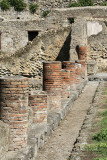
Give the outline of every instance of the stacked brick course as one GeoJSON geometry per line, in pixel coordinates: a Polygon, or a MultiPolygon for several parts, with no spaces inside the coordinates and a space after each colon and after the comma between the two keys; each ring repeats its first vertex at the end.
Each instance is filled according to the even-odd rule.
{"type": "Polygon", "coordinates": [[[76,88],[76,76],[77,78],[76,73],[76,69],[75,65],[76,65],[74,61],[63,61],[62,63],[62,67],[65,68],[65,69],[70,71],[70,86],[72,90],[75,90],[76,88]]]}
{"type": "Polygon", "coordinates": [[[1,108],[0,115],[0,119],[4,122],[10,125],[10,143],[9,150],[14,150],[22,148],[26,146],[27,144],[27,139],[28,121],[28,84],[28,80],[27,78],[19,77],[9,77],[5,78],[1,78],[0,81],[0,102],[1,108]]]}
{"type": "Polygon", "coordinates": [[[42,123],[42,122],[47,124],[47,94],[42,92],[43,93],[34,92],[30,92],[29,97],[29,105],[33,110],[33,123],[42,123]]]}
{"type": "Polygon", "coordinates": [[[61,62],[55,61],[53,62],[44,62],[43,65],[43,90],[47,92],[48,94],[49,111],[56,110],[54,109],[60,110],[61,108],[61,98],[62,84],[61,80],[62,80],[61,76],[61,72],[62,66],[61,62]]]}

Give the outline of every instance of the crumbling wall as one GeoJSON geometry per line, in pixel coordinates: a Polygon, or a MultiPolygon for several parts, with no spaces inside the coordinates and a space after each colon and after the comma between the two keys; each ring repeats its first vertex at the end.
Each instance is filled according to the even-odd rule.
{"type": "MultiPolygon", "coordinates": [[[[61,54],[64,54],[63,58],[63,60],[69,60],[69,50],[67,50],[68,52],[66,54],[66,52],[66,48],[63,48],[63,46],[65,42],[66,41],[70,41],[69,38],[70,38],[69,34],[71,33],[71,28],[69,27],[65,28],[63,28],[56,31],[53,30],[42,33],[36,38],[32,42],[25,46],[25,48],[21,49],[17,52],[11,55],[7,53],[6,55],[2,54],[0,60],[1,61],[0,66],[0,75],[22,75],[29,77],[34,77],[38,79],[41,79],[42,71],[42,62],[44,61],[48,61],[52,60],[53,62],[57,58],[60,51],[61,51],[61,54]]],[[[67,43],[69,44],[71,42],[67,43]]],[[[69,46],[68,47],[69,49],[69,46]]]]}
{"type": "Polygon", "coordinates": [[[88,60],[96,60],[97,58],[98,63],[99,71],[102,71],[106,69],[106,46],[107,28],[106,24],[107,18],[107,7],[106,6],[102,7],[84,7],[64,9],[54,9],[45,20],[43,19],[39,20],[25,21],[18,20],[8,22],[4,21],[1,23],[2,25],[0,28],[2,31],[1,39],[3,37],[2,41],[2,45],[4,44],[4,49],[8,49],[9,53],[4,53],[0,55],[1,59],[1,64],[0,69],[1,67],[0,75],[10,75],[17,74],[24,75],[30,77],[35,77],[38,75],[40,79],[42,71],[41,62],[44,61],[57,60],[61,60],[61,61],[70,59],[71,60],[76,60],[77,58],[76,46],[79,44],[84,44],[89,46],[88,51],[88,60]],[[40,32],[33,42],[28,43],[27,30],[40,30],[40,32]],[[21,44],[23,48],[24,44],[27,46],[15,53],[12,51],[21,47],[21,44]],[[98,56],[91,56],[97,53],[98,56]],[[9,41],[7,41],[11,39],[13,41],[12,43],[9,41]],[[88,25],[90,29],[87,28],[88,25]],[[71,28],[72,29],[66,29],[71,28]],[[5,46],[6,42],[6,48],[5,46]]]}
{"type": "Polygon", "coordinates": [[[88,54],[88,58],[91,62],[92,60],[96,61],[98,67],[98,71],[100,72],[105,71],[107,71],[107,37],[106,39],[107,35],[107,19],[103,18],[98,18],[93,21],[90,21],[91,25],[93,24],[91,23],[95,24],[95,25],[93,28],[95,27],[95,31],[94,33],[94,29],[92,35],[89,35],[88,38],[88,50],[89,50],[88,54]],[[96,34],[96,27],[97,29],[99,28],[99,30],[96,34]],[[97,25],[99,25],[99,27],[95,26],[97,25]]]}

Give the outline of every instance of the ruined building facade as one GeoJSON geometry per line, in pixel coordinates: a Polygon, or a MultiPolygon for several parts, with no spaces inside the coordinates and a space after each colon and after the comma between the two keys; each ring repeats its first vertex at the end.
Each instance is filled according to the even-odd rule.
{"type": "Polygon", "coordinates": [[[50,136],[52,132],[59,124],[60,120],[64,118],[74,100],[76,99],[81,92],[87,81],[87,75],[94,74],[97,72],[107,72],[107,7],[95,7],[52,9],[48,16],[45,18],[40,18],[40,14],[32,15],[26,11],[19,13],[12,11],[13,10],[5,12],[0,11],[0,72],[0,140],[0,155],[2,160],[8,160],[14,157],[22,158],[24,156],[26,159],[35,157],[38,150],[43,146],[46,137],[50,136]],[[9,155],[12,150],[13,152],[12,157],[9,155]],[[22,154],[26,149],[26,155],[22,154]],[[57,118],[54,119],[54,114],[57,118]],[[37,132],[42,129],[42,132],[37,132]],[[70,96],[74,93],[74,96],[70,96]]]}

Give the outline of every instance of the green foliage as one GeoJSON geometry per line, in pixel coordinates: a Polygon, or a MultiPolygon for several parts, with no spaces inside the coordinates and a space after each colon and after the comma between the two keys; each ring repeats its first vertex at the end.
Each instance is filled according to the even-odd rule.
{"type": "Polygon", "coordinates": [[[32,2],[29,6],[29,9],[32,14],[34,14],[38,8],[39,7],[38,4],[34,4],[32,2]]]}
{"type": "Polygon", "coordinates": [[[80,0],[77,2],[72,2],[67,6],[70,7],[78,7],[83,6],[81,7],[86,6],[93,6],[94,4],[93,0],[80,0]]]}
{"type": "Polygon", "coordinates": [[[93,160],[107,160],[107,158],[96,158],[93,160]]]}
{"type": "Polygon", "coordinates": [[[24,0],[2,0],[0,4],[2,10],[7,10],[11,7],[10,6],[14,7],[15,11],[21,12],[22,11],[26,8],[26,2],[25,4],[24,0]]]}
{"type": "Polygon", "coordinates": [[[105,117],[101,120],[101,127],[104,127],[102,128],[107,127],[107,116],[105,117]]]}
{"type": "Polygon", "coordinates": [[[107,129],[102,129],[100,132],[95,134],[92,138],[94,140],[98,141],[102,141],[105,140],[103,141],[107,140],[107,129]]]}
{"type": "Polygon", "coordinates": [[[2,0],[0,3],[1,8],[4,12],[5,11],[10,9],[10,2],[9,4],[8,0],[2,0]]]}
{"type": "Polygon", "coordinates": [[[72,2],[67,6],[70,7],[79,7],[80,5],[80,3],[76,2],[72,2]]]}
{"type": "Polygon", "coordinates": [[[103,2],[99,4],[101,5],[99,6],[107,6],[107,2],[103,2]]]}
{"type": "Polygon", "coordinates": [[[103,116],[107,116],[107,110],[103,112],[99,115],[103,116]]]}
{"type": "Polygon", "coordinates": [[[103,143],[102,142],[95,144],[87,145],[85,149],[88,151],[95,152],[101,155],[102,157],[103,155],[103,158],[107,157],[107,143],[103,143]]]}
{"type": "Polygon", "coordinates": [[[45,10],[42,14],[42,17],[46,18],[45,17],[51,12],[48,10],[46,12],[45,10]]]}
{"type": "Polygon", "coordinates": [[[102,94],[105,95],[107,94],[107,88],[105,88],[102,94]]]}
{"type": "Polygon", "coordinates": [[[13,6],[15,10],[16,11],[20,12],[23,11],[26,7],[26,2],[25,4],[24,0],[9,0],[9,1],[12,7],[13,6]]]}
{"type": "Polygon", "coordinates": [[[93,0],[79,0],[80,5],[83,6],[93,6],[94,3],[93,0]]]}

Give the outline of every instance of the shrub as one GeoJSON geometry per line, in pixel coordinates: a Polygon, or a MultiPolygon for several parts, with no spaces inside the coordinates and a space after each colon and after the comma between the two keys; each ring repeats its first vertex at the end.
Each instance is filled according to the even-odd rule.
{"type": "Polygon", "coordinates": [[[107,140],[107,129],[104,129],[102,130],[98,133],[94,135],[92,139],[98,141],[100,141],[105,140],[103,141],[107,140]]]}
{"type": "Polygon", "coordinates": [[[80,0],[77,2],[72,2],[67,6],[69,7],[73,7],[86,6],[93,6],[94,4],[93,0],[80,0]]]}
{"type": "Polygon", "coordinates": [[[99,4],[101,5],[99,6],[107,6],[107,2],[103,2],[99,4]]]}
{"type": "Polygon", "coordinates": [[[26,2],[25,4],[24,0],[9,0],[10,4],[14,7],[15,11],[21,12],[22,11],[26,8],[26,2]]]}
{"type": "Polygon", "coordinates": [[[79,7],[80,5],[80,3],[76,2],[72,2],[67,6],[70,7],[79,7]]]}
{"type": "Polygon", "coordinates": [[[93,0],[79,0],[80,6],[93,6],[94,4],[93,0]]]}
{"type": "Polygon", "coordinates": [[[46,18],[45,17],[51,12],[48,10],[46,12],[45,10],[42,14],[42,17],[46,18]]]}
{"type": "Polygon", "coordinates": [[[5,11],[9,9],[10,7],[10,2],[9,4],[8,0],[2,0],[0,3],[1,8],[4,12],[5,9],[5,11]]]}
{"type": "Polygon", "coordinates": [[[32,14],[34,14],[38,8],[39,7],[38,4],[34,4],[32,2],[29,6],[29,9],[32,14]]]}

